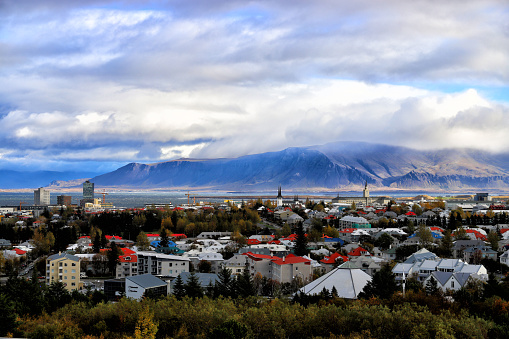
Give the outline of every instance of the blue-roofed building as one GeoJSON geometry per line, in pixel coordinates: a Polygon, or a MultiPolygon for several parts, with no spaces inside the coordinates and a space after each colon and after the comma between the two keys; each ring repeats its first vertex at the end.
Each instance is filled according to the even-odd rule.
{"type": "MultiPolygon", "coordinates": [[[[159,239],[154,241],[150,242],[150,245],[155,248],[158,248],[160,243],[159,239]]],[[[176,247],[176,243],[172,241],[168,241],[168,247],[176,247]]]]}

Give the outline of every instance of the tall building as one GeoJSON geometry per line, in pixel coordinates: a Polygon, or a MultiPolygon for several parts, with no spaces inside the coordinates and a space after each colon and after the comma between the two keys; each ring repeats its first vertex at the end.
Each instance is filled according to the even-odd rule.
{"type": "Polygon", "coordinates": [[[45,189],[41,187],[34,191],[34,205],[49,205],[50,203],[50,191],[45,189]]]}
{"type": "Polygon", "coordinates": [[[72,202],[72,198],[73,197],[64,195],[61,195],[57,196],[57,205],[63,206],[61,205],[70,206],[71,206],[72,202]]]}
{"type": "Polygon", "coordinates": [[[62,282],[68,291],[80,289],[80,258],[66,253],[60,253],[49,256],[46,261],[46,281],[48,285],[54,282],[62,282]]]}
{"type": "Polygon", "coordinates": [[[93,200],[94,198],[94,184],[87,180],[87,181],[83,183],[83,198],[84,200],[87,199],[93,200]]]}

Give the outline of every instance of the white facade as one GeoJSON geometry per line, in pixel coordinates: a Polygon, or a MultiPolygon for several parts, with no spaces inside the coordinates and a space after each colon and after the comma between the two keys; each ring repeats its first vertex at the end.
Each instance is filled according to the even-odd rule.
{"type": "Polygon", "coordinates": [[[183,272],[189,272],[189,267],[190,259],[180,256],[163,254],[154,252],[138,252],[138,274],[151,274],[157,276],[172,277],[176,277],[183,272]]]}
{"type": "Polygon", "coordinates": [[[40,206],[46,205],[50,205],[50,191],[45,189],[41,187],[34,191],[34,205],[42,205],[40,206]]]}

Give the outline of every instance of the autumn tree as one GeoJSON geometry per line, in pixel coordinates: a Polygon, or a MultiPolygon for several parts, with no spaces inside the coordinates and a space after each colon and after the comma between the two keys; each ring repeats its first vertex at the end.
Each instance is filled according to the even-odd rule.
{"type": "Polygon", "coordinates": [[[418,229],[417,233],[420,239],[421,245],[426,248],[428,248],[431,244],[433,242],[433,238],[431,230],[424,224],[420,224],[418,228],[418,229]]]}
{"type": "Polygon", "coordinates": [[[141,231],[138,235],[136,239],[136,245],[138,250],[141,251],[145,251],[149,250],[150,246],[150,242],[145,232],[141,231]]]}
{"type": "Polygon", "coordinates": [[[154,315],[149,309],[148,305],[144,305],[141,310],[139,314],[135,329],[134,335],[134,339],[155,339],[158,330],[158,326],[157,322],[154,322],[154,315]]]}

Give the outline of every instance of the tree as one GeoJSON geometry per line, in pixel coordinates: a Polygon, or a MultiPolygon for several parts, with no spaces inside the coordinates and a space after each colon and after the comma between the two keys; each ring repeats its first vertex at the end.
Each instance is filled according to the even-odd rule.
{"type": "Polygon", "coordinates": [[[158,248],[159,247],[168,247],[169,245],[169,241],[168,232],[166,228],[162,227],[160,231],[160,240],[158,248]]]}
{"type": "Polygon", "coordinates": [[[175,281],[175,283],[173,289],[173,294],[179,299],[183,298],[184,297],[186,293],[184,284],[182,279],[180,275],[178,275],[175,281]]]}
{"type": "Polygon", "coordinates": [[[154,315],[149,309],[148,305],[144,305],[139,314],[135,329],[134,336],[135,339],[155,339],[158,329],[158,323],[153,321],[154,315]]]}
{"type": "Polygon", "coordinates": [[[382,250],[384,250],[389,249],[389,248],[393,241],[393,238],[387,233],[385,232],[379,236],[378,239],[375,240],[374,245],[378,247],[382,250]]]}
{"type": "Polygon", "coordinates": [[[203,291],[198,278],[194,272],[191,272],[185,285],[184,286],[185,291],[186,295],[192,298],[196,298],[204,296],[203,295],[203,291]]]}
{"type": "Polygon", "coordinates": [[[101,237],[100,233],[96,233],[93,242],[93,252],[95,253],[99,253],[101,248],[101,237]]]}
{"type": "Polygon", "coordinates": [[[453,241],[450,230],[446,230],[444,235],[440,242],[438,249],[438,252],[439,256],[447,258],[453,257],[452,256],[453,241]]]}
{"type": "Polygon", "coordinates": [[[113,242],[112,241],[110,249],[107,253],[108,265],[108,269],[110,273],[111,274],[116,275],[116,268],[118,264],[120,261],[119,256],[122,255],[122,252],[118,246],[113,242]]]}
{"type": "Polygon", "coordinates": [[[296,238],[294,250],[295,255],[300,256],[306,255],[308,253],[307,248],[307,240],[304,232],[302,223],[300,221],[297,225],[296,232],[296,238]]]}
{"type": "Polygon", "coordinates": [[[438,285],[436,280],[432,277],[427,281],[425,288],[426,294],[429,295],[436,295],[439,291],[438,285]]]}
{"type": "Polygon", "coordinates": [[[216,288],[216,296],[222,295],[224,297],[234,297],[235,287],[234,280],[231,274],[231,270],[223,266],[218,274],[218,279],[215,286],[216,288]]]}
{"type": "Polygon", "coordinates": [[[420,216],[422,213],[423,212],[421,206],[418,204],[413,204],[412,209],[413,212],[418,216],[420,216]]]}
{"type": "Polygon", "coordinates": [[[18,325],[17,316],[16,311],[13,302],[5,295],[0,293],[0,336],[4,337],[9,333],[13,333],[18,325]]]}
{"type": "Polygon", "coordinates": [[[247,326],[233,319],[231,319],[226,321],[212,330],[209,336],[212,339],[239,339],[247,337],[248,330],[247,326]]]}
{"type": "Polygon", "coordinates": [[[150,242],[145,232],[141,231],[138,235],[136,239],[136,245],[138,250],[141,251],[145,251],[149,249],[150,247],[150,242]]]}
{"type": "Polygon", "coordinates": [[[52,312],[58,309],[71,302],[72,300],[70,293],[66,290],[64,284],[61,282],[54,282],[49,285],[46,297],[47,303],[48,312],[52,312]]]}
{"type": "Polygon", "coordinates": [[[198,264],[198,272],[203,273],[210,273],[211,271],[212,266],[210,261],[205,260],[201,260],[198,264]]]}
{"type": "Polygon", "coordinates": [[[33,238],[34,244],[34,254],[38,256],[41,255],[47,254],[51,251],[50,250],[55,243],[55,239],[53,233],[48,231],[45,235],[41,228],[35,230],[33,238]]]}
{"type": "Polygon", "coordinates": [[[289,225],[287,224],[289,223],[285,223],[282,228],[282,231],[281,232],[283,237],[287,237],[288,236],[291,234],[291,229],[289,225]]]}
{"type": "Polygon", "coordinates": [[[499,243],[499,237],[497,233],[498,232],[490,231],[487,237],[487,239],[491,246],[492,250],[497,251],[498,253],[499,243]]]}
{"type": "Polygon", "coordinates": [[[386,265],[381,268],[382,269],[373,275],[372,280],[367,283],[362,291],[359,295],[359,298],[367,298],[375,297],[385,299],[389,298],[396,292],[398,288],[395,281],[395,275],[393,274],[389,265],[386,265]]]}
{"type": "Polygon", "coordinates": [[[247,266],[246,266],[242,273],[242,274],[237,277],[237,285],[236,283],[237,290],[237,294],[241,297],[245,298],[250,296],[254,296],[257,294],[256,291],[254,282],[248,269],[247,266]]]}
{"type": "Polygon", "coordinates": [[[428,248],[433,241],[433,237],[430,229],[423,224],[420,224],[418,230],[418,235],[420,239],[422,246],[428,248]]]}
{"type": "Polygon", "coordinates": [[[454,239],[457,240],[468,240],[469,238],[464,228],[460,227],[456,229],[454,233],[454,239]]]}

